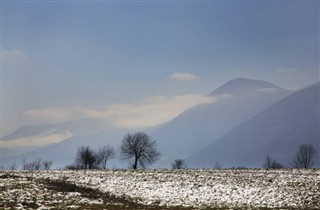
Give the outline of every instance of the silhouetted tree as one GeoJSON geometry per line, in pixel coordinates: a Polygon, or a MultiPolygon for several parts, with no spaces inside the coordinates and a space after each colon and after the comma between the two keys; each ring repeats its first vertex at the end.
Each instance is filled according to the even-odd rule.
{"type": "Polygon", "coordinates": [[[221,169],[222,167],[219,161],[218,160],[215,164],[214,168],[217,169],[221,169]]]}
{"type": "Polygon", "coordinates": [[[130,164],[133,169],[137,169],[139,164],[142,168],[144,168],[148,165],[150,165],[155,162],[159,159],[160,155],[156,148],[156,142],[151,139],[146,133],[142,132],[138,132],[133,134],[128,134],[123,138],[122,143],[120,147],[120,151],[121,155],[122,158],[130,161],[130,164]]]}
{"type": "Polygon", "coordinates": [[[41,168],[41,164],[42,160],[40,157],[39,159],[33,162],[34,166],[35,171],[36,170],[40,170],[41,168]]]}
{"type": "Polygon", "coordinates": [[[310,144],[303,144],[301,145],[300,145],[299,149],[296,154],[290,165],[294,168],[311,168],[314,163],[315,156],[316,154],[316,150],[314,146],[310,144]]]}
{"type": "Polygon", "coordinates": [[[40,170],[41,168],[42,159],[40,157],[39,159],[32,162],[26,162],[26,161],[24,158],[22,164],[22,169],[25,170],[40,170]]]}
{"type": "Polygon", "coordinates": [[[53,162],[50,160],[51,161],[45,160],[42,162],[43,168],[45,170],[49,170],[53,162]]]}
{"type": "Polygon", "coordinates": [[[22,163],[22,169],[25,170],[29,170],[33,169],[33,167],[31,163],[26,162],[26,160],[27,159],[23,158],[22,163]]]}
{"type": "Polygon", "coordinates": [[[273,169],[277,169],[284,168],[284,166],[280,163],[275,160],[272,159],[270,155],[267,155],[265,161],[263,165],[264,168],[273,169]]]}
{"type": "Polygon", "coordinates": [[[96,153],[87,146],[83,146],[78,148],[76,156],[74,165],[84,169],[91,169],[95,167],[99,164],[99,161],[96,153]]]}
{"type": "Polygon", "coordinates": [[[184,160],[182,159],[177,159],[175,160],[174,161],[171,165],[173,170],[174,169],[182,169],[187,168],[187,165],[186,165],[184,160]]]}
{"type": "Polygon", "coordinates": [[[17,165],[15,161],[14,163],[13,163],[9,166],[9,170],[17,170],[17,165]]]}
{"type": "Polygon", "coordinates": [[[105,146],[101,148],[99,148],[98,153],[98,157],[101,167],[101,168],[106,169],[106,165],[107,161],[114,158],[115,156],[115,151],[113,147],[108,145],[109,146],[105,146]]]}

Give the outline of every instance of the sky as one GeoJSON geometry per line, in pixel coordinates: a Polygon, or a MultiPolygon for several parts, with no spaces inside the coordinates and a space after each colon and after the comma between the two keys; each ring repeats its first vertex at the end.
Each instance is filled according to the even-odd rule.
{"type": "Polygon", "coordinates": [[[31,124],[55,123],[80,118],[90,117],[105,120],[117,127],[148,127],[157,125],[173,118],[186,109],[204,103],[210,103],[214,100],[206,95],[229,80],[239,77],[266,80],[284,88],[297,89],[309,84],[319,81],[319,1],[119,1],[10,1],[2,0],[1,5],[1,34],[2,110],[2,135],[6,135],[21,126],[31,124]]]}

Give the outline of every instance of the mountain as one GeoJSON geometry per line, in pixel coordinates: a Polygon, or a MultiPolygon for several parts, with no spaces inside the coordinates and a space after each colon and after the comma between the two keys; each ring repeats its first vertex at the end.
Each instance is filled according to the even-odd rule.
{"type": "Polygon", "coordinates": [[[23,154],[24,153],[18,150],[15,150],[6,148],[0,147],[0,155],[2,158],[6,158],[19,155],[23,154]]]}
{"type": "Polygon", "coordinates": [[[37,148],[54,143],[56,143],[69,138],[75,136],[83,135],[97,132],[105,129],[106,125],[102,122],[98,120],[92,119],[82,119],[78,120],[74,120],[61,123],[53,124],[49,124],[26,126],[22,127],[16,130],[10,134],[2,138],[2,146],[11,149],[17,149],[21,152],[26,152],[31,150],[37,148]]]}
{"type": "MultiPolygon", "coordinates": [[[[21,155],[11,156],[7,158],[3,158],[4,167],[9,167],[14,163],[21,163],[24,158],[28,162],[40,159],[45,160],[53,160],[52,168],[63,168],[67,165],[72,164],[76,155],[77,149],[82,146],[88,146],[96,151],[100,147],[104,146],[109,145],[114,147],[117,153],[120,143],[123,138],[125,134],[137,131],[133,129],[127,129],[111,127],[106,127],[104,130],[96,132],[80,135],[70,137],[59,142],[55,143],[31,150],[21,155]]],[[[127,163],[124,162],[119,159],[119,154],[115,154],[118,157],[114,159],[107,163],[108,167],[115,167],[119,168],[123,167],[127,167],[127,163]]],[[[152,128],[143,130],[146,132],[149,132],[153,130],[153,126],[152,128]]]]}
{"type": "Polygon", "coordinates": [[[157,167],[169,167],[171,162],[177,158],[184,158],[190,155],[209,144],[216,139],[221,137],[234,128],[260,112],[264,110],[281,99],[289,95],[292,91],[286,90],[265,81],[241,78],[237,78],[226,83],[208,95],[214,98],[214,102],[210,104],[200,105],[187,110],[174,119],[165,124],[152,135],[157,142],[162,155],[162,157],[157,167]]]}
{"type": "Polygon", "coordinates": [[[48,145],[40,148],[34,149],[22,155],[16,156],[14,157],[4,158],[3,161],[5,163],[5,167],[9,166],[13,163],[21,163],[24,158],[28,162],[40,159],[47,160],[52,160],[53,162],[52,168],[62,168],[67,165],[72,164],[76,154],[78,147],[85,146],[90,146],[90,148],[95,149],[101,146],[108,145],[118,146],[118,142],[121,140],[122,136],[117,131],[113,131],[107,130],[109,131],[104,131],[96,133],[76,136],[71,137],[60,142],[48,145]]]}
{"type": "Polygon", "coordinates": [[[280,90],[281,88],[269,82],[261,80],[256,80],[244,78],[238,78],[231,80],[220,87],[208,95],[212,96],[216,96],[222,94],[234,94],[238,95],[251,93],[260,92],[271,92],[276,90],[280,90]]]}
{"type": "MultiPolygon", "coordinates": [[[[217,161],[224,167],[236,167],[240,166],[251,167],[261,167],[267,154],[281,163],[287,165],[292,159],[301,144],[313,144],[317,149],[320,154],[320,85],[316,84],[300,90],[281,100],[277,103],[243,123],[222,137],[217,140],[212,139],[212,143],[198,151],[186,159],[188,166],[201,168],[204,167],[213,167],[217,161]]],[[[320,167],[320,155],[318,155],[317,167],[320,167]]]]}
{"type": "MultiPolygon", "coordinates": [[[[162,155],[160,161],[152,167],[170,167],[171,162],[175,159],[188,157],[203,148],[209,145],[252,117],[265,110],[277,102],[291,94],[294,91],[284,89],[265,81],[241,78],[237,78],[226,83],[208,95],[213,98],[214,102],[210,104],[200,105],[187,110],[174,119],[158,127],[144,130],[150,134],[153,139],[157,141],[159,149],[162,155]]],[[[120,129],[111,127],[107,127],[99,121],[85,119],[80,121],[74,121],[57,124],[50,124],[39,126],[26,126],[5,137],[6,140],[2,142],[4,147],[9,148],[6,144],[12,145],[23,142],[32,143],[39,143],[36,147],[28,149],[25,154],[4,158],[5,164],[10,164],[14,162],[19,163],[24,158],[28,161],[32,161],[40,158],[52,160],[54,168],[63,167],[67,164],[71,164],[79,146],[89,146],[94,149],[106,145],[113,145],[117,149],[123,136],[129,132],[134,132],[138,130],[120,129]]],[[[109,164],[118,167],[126,167],[117,160],[115,160],[109,164]]],[[[18,149],[12,147],[9,149],[18,149]]]]}
{"type": "Polygon", "coordinates": [[[71,133],[73,135],[80,135],[100,130],[104,128],[104,124],[101,121],[93,119],[81,119],[79,120],[74,120],[61,123],[52,124],[34,125],[22,126],[24,127],[19,128],[10,134],[2,138],[3,141],[8,141],[20,138],[25,138],[37,136],[51,135],[54,134],[66,132],[66,131],[71,133]]]}

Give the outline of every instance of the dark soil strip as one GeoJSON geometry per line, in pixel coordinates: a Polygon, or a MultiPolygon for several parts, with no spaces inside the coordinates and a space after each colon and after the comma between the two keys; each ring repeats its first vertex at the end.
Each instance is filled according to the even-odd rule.
{"type": "Polygon", "coordinates": [[[183,209],[186,210],[194,208],[178,207],[170,207],[155,205],[146,205],[140,204],[128,197],[118,197],[113,195],[109,193],[105,193],[98,190],[85,187],[78,186],[74,184],[68,182],[64,180],[52,180],[46,179],[42,181],[47,187],[48,189],[60,192],[76,192],[81,193],[82,196],[93,199],[102,199],[104,204],[103,207],[104,208],[112,210],[127,209],[133,210],[152,209],[158,210],[163,209],[172,209],[174,210],[183,209]]]}

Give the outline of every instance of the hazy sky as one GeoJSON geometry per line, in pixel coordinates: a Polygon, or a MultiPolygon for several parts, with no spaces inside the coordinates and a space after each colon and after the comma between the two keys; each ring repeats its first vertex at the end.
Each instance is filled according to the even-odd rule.
{"type": "Polygon", "coordinates": [[[24,124],[51,122],[58,122],[75,118],[90,117],[108,119],[112,124],[122,127],[135,127],[152,126],[172,118],[185,109],[201,103],[208,103],[212,101],[206,95],[227,81],[236,77],[243,77],[266,80],[285,88],[295,89],[319,80],[319,1],[150,1],[98,1],[94,2],[66,1],[1,1],[2,7],[1,15],[2,31],[1,53],[2,59],[2,75],[3,135],[24,124]]]}

